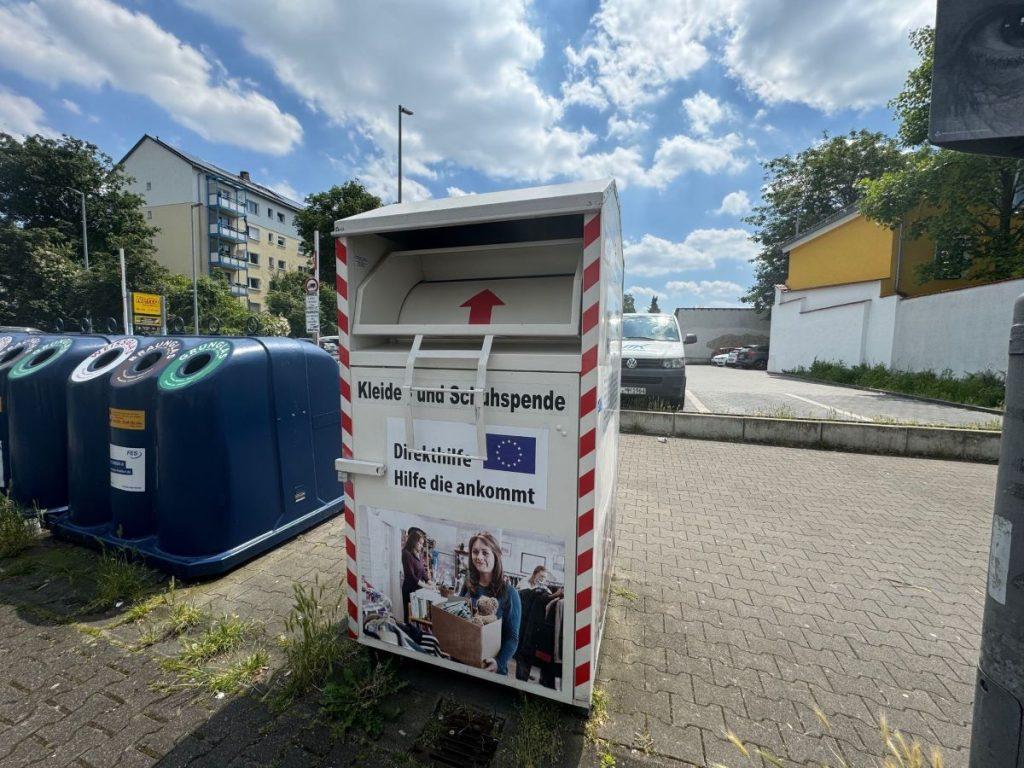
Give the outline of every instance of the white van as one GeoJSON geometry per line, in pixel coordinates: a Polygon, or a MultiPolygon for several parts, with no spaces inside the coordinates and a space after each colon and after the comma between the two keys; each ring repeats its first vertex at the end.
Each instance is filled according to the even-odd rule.
{"type": "Polygon", "coordinates": [[[684,345],[695,343],[698,338],[693,334],[682,336],[675,316],[671,314],[637,314],[623,314],[622,368],[621,391],[622,395],[640,395],[661,398],[679,407],[683,406],[686,384],[685,353],[684,345]]]}

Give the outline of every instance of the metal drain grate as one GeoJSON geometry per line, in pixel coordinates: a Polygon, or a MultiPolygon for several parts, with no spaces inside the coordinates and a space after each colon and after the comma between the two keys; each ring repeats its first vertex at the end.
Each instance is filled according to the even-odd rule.
{"type": "Polygon", "coordinates": [[[465,705],[448,698],[442,698],[437,704],[414,747],[414,752],[429,759],[436,765],[449,766],[456,768],[485,768],[490,765],[497,751],[505,724],[505,718],[494,713],[465,705]]]}

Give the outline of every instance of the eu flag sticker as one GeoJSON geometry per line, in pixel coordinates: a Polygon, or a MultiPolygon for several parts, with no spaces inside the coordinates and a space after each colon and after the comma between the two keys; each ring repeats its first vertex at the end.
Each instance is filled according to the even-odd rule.
{"type": "Polygon", "coordinates": [[[487,459],[483,464],[483,468],[495,470],[528,474],[536,474],[536,437],[498,434],[487,433],[486,437],[487,459]]]}

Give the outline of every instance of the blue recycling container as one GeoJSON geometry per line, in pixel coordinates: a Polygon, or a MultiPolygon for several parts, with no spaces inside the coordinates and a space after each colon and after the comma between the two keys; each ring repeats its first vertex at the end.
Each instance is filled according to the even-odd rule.
{"type": "Polygon", "coordinates": [[[282,338],[219,338],[205,341],[180,355],[160,373],[157,396],[157,433],[159,437],[156,495],[157,541],[149,559],[178,575],[192,577],[223,572],[341,511],[343,490],[332,465],[340,450],[340,410],[337,363],[329,354],[307,342],[282,338]]]}
{"type": "Polygon", "coordinates": [[[68,519],[78,525],[90,528],[110,521],[108,406],[110,373],[131,356],[140,341],[133,337],[126,337],[102,346],[79,363],[67,380],[68,492],[68,519]]]}
{"type": "Polygon", "coordinates": [[[11,486],[7,396],[7,377],[9,372],[20,359],[46,340],[47,336],[18,333],[16,334],[7,334],[0,338],[0,492],[5,492],[11,486]]]}
{"type": "Polygon", "coordinates": [[[11,467],[11,496],[26,509],[34,507],[50,512],[62,511],[68,504],[67,446],[67,379],[81,361],[111,341],[103,336],[83,335],[51,338],[20,358],[7,374],[8,423],[11,467]]]}
{"type": "Polygon", "coordinates": [[[119,539],[135,539],[154,535],[156,530],[155,509],[156,468],[158,446],[156,416],[156,393],[159,376],[183,351],[201,342],[202,337],[168,337],[144,345],[110,376],[109,464],[108,481],[111,503],[113,536],[119,539]]]}

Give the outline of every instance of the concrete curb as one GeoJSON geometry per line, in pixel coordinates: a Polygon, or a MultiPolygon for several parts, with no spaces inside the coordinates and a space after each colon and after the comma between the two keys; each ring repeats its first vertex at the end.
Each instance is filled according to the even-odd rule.
{"type": "Polygon", "coordinates": [[[854,389],[904,399],[938,405],[973,411],[995,415],[1000,417],[1004,415],[1004,410],[955,402],[864,386],[819,379],[785,372],[778,373],[768,371],[769,376],[822,385],[854,389]]]}
{"type": "Polygon", "coordinates": [[[635,411],[623,410],[620,417],[620,431],[629,433],[834,450],[875,454],[994,463],[999,460],[1001,432],[951,428],[907,426],[797,419],[779,419],[754,416],[635,411]]]}

